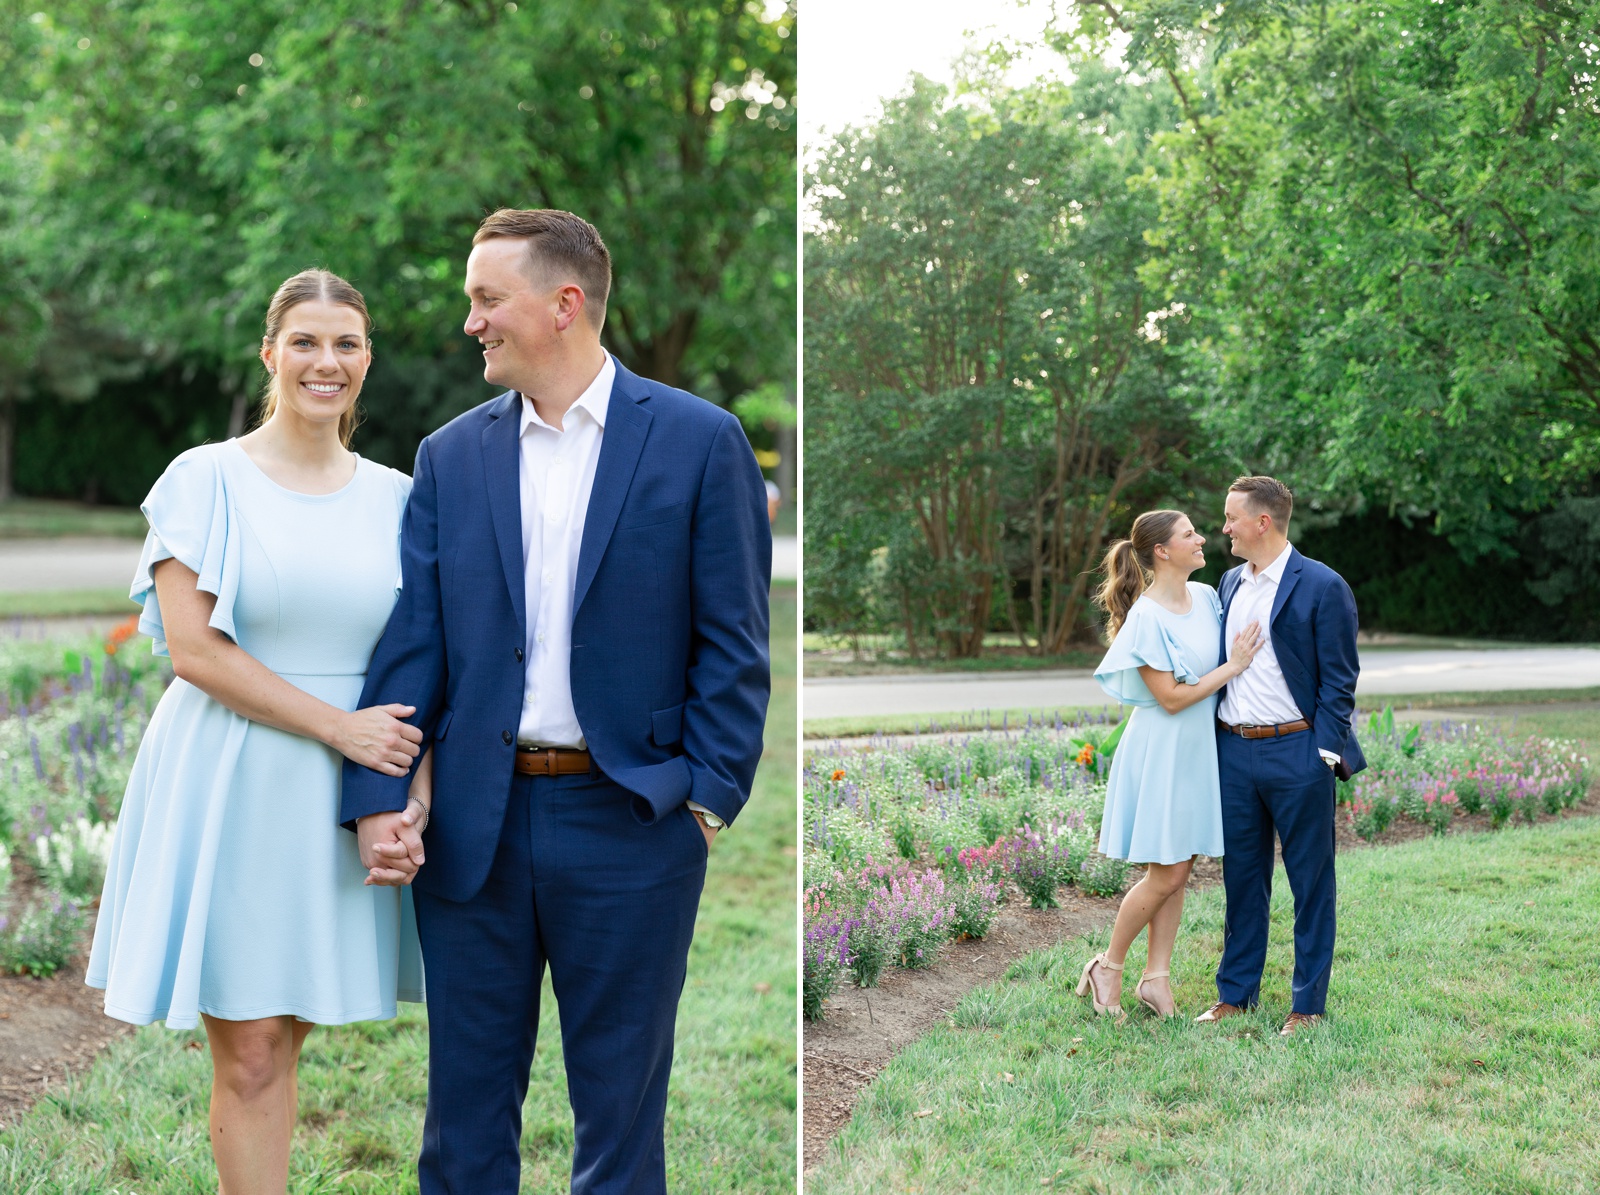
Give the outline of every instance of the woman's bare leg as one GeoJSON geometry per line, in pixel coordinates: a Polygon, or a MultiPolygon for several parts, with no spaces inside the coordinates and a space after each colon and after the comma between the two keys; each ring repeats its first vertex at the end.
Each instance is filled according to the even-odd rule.
{"type": "MultiPolygon", "coordinates": [[[[1145,984],[1144,991],[1147,997],[1162,1010],[1162,1015],[1171,1015],[1176,1011],[1169,978],[1173,950],[1180,923],[1187,888],[1181,886],[1160,906],[1151,920],[1148,927],[1146,973],[1157,975],[1145,984]]],[[[1187,870],[1193,865],[1181,865],[1187,870]]]]}
{"type": "Polygon", "coordinates": [[[203,1015],[213,1059],[214,1079],[210,1108],[210,1134],[222,1195],[283,1195],[287,1188],[288,1161],[297,1107],[296,1070],[300,1049],[311,1027],[285,1015],[248,1021],[230,1021],[203,1015]]]}
{"type": "Polygon", "coordinates": [[[1150,922],[1147,946],[1148,950],[1146,970],[1154,972],[1169,972],[1176,937],[1180,923],[1187,888],[1181,887],[1160,906],[1150,922]]]}
{"type": "MultiPolygon", "coordinates": [[[[1191,860],[1169,865],[1149,863],[1144,877],[1124,896],[1114,924],[1106,958],[1111,964],[1122,964],[1137,935],[1158,916],[1164,906],[1176,895],[1180,917],[1182,895],[1192,864],[1191,860]]],[[[1090,974],[1101,1004],[1115,1003],[1121,997],[1122,972],[1098,967],[1090,974]]],[[[1165,949],[1169,960],[1173,938],[1168,938],[1165,949]]],[[[1174,916],[1172,922],[1174,938],[1178,917],[1174,916]]]]}

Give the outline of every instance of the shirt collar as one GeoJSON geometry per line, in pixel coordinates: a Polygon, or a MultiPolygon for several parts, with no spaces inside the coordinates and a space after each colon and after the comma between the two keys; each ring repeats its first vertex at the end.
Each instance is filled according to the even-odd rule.
{"type": "MultiPolygon", "coordinates": [[[[592,418],[603,432],[609,409],[609,401],[616,373],[616,363],[610,353],[606,351],[604,362],[598,374],[568,411],[567,416],[580,409],[592,418]]],[[[531,425],[556,430],[537,416],[533,402],[519,392],[521,403],[521,413],[519,435],[525,434],[531,425]]]]}
{"type": "Polygon", "coordinates": [[[1264,581],[1269,581],[1275,586],[1279,584],[1292,550],[1292,545],[1287,545],[1275,560],[1264,569],[1257,571],[1252,576],[1252,568],[1246,567],[1241,578],[1245,583],[1252,584],[1264,581]]]}

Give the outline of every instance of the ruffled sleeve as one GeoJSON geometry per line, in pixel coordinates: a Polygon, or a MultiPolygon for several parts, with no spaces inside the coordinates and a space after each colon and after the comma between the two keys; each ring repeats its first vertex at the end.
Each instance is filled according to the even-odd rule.
{"type": "Polygon", "coordinates": [[[1142,665],[1164,672],[1171,672],[1179,683],[1194,684],[1199,679],[1182,645],[1147,603],[1136,603],[1095,673],[1095,678],[1110,697],[1122,704],[1149,708],[1158,704],[1138,671],[1142,665]]]}
{"type": "Polygon", "coordinates": [[[234,613],[240,574],[239,540],[223,468],[222,445],[209,445],[189,450],[176,458],[159,478],[140,508],[150,526],[129,596],[143,605],[138,629],[152,638],[156,655],[169,655],[162,615],[152,574],[155,564],[174,558],[198,575],[198,589],[213,594],[217,600],[208,624],[236,641],[234,613]]]}

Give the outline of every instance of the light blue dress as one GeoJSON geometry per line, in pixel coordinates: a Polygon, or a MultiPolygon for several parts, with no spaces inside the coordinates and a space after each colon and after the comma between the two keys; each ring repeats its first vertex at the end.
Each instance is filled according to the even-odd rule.
{"type": "MultiPolygon", "coordinates": [[[[138,1025],[164,1019],[170,1028],[193,1028],[202,1012],[230,1021],[284,1015],[323,1025],[394,1017],[397,999],[421,1000],[421,968],[409,890],[365,885],[355,837],[338,826],[341,756],[319,742],[246,720],[179,678],[163,695],[140,746],[119,817],[88,965],[87,984],[106,990],[106,1014],[138,1025]]],[[[151,575],[154,564],[174,557],[197,574],[200,588],[218,598],[209,623],[290,684],[348,711],[357,705],[369,659],[396,599],[399,574],[399,526],[411,479],[358,457],[354,479],[331,495],[303,495],[276,485],[234,441],[191,449],[169,465],[141,508],[151,526],[130,596],[144,604],[139,626],[167,654],[162,615],[151,575]]]]}
{"type": "Polygon", "coordinates": [[[1099,848],[1104,855],[1144,863],[1172,864],[1199,855],[1218,857],[1224,854],[1215,723],[1216,695],[1209,696],[1176,714],[1168,714],[1155,700],[1137,669],[1142,665],[1173,674],[1180,683],[1194,684],[1221,663],[1221,604],[1215,589],[1190,581],[1191,610],[1186,615],[1175,615],[1146,595],[1137,599],[1094,676],[1117,702],[1135,707],[1112,757],[1099,848]]]}

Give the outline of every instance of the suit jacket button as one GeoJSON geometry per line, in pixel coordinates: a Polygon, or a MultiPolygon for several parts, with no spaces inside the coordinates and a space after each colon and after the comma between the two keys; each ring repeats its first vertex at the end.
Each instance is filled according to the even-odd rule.
{"type": "Polygon", "coordinates": [[[522,662],[524,658],[524,651],[519,647],[514,650],[515,658],[518,662],[522,662]]]}
{"type": "Polygon", "coordinates": [[[506,730],[502,732],[502,740],[504,744],[511,745],[513,741],[513,735],[511,731],[506,730]]]}

